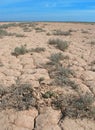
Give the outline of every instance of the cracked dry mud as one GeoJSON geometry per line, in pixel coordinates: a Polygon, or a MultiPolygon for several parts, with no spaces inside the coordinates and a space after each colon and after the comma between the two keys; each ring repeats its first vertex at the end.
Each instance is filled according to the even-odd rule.
{"type": "MultiPolygon", "coordinates": [[[[95,24],[79,23],[45,23],[26,23],[21,25],[13,26],[3,29],[7,31],[6,32],[23,34],[27,37],[6,36],[0,37],[0,130],[95,130],[95,118],[85,116],[85,117],[80,116],[76,118],[65,115],[62,115],[62,111],[64,113],[65,109],[65,105],[63,105],[62,109],[57,109],[52,103],[58,96],[63,95],[68,97],[71,95],[75,96],[84,95],[89,92],[95,98],[95,24]],[[68,56],[69,58],[61,60],[60,64],[65,66],[69,66],[74,72],[74,76],[70,75],[70,79],[74,81],[78,84],[77,89],[67,85],[63,86],[52,84],[53,78],[51,78],[49,70],[51,69],[51,67],[47,68],[45,65],[50,62],[49,56],[56,53],[62,53],[63,56],[68,56]],[[19,47],[26,44],[27,49],[35,48],[40,47],[45,48],[45,51],[41,51],[40,53],[36,52],[29,52],[23,55],[14,56],[12,53],[16,47],[19,47]],[[69,48],[65,51],[60,50],[51,45],[47,44],[49,39],[56,39],[58,38],[69,42],[69,48]],[[52,34],[53,30],[61,30],[65,31],[72,30],[70,35],[54,35],[52,34]],[[23,84],[29,84],[31,88],[27,89],[20,89],[19,87],[23,86],[23,84]],[[28,26],[32,30],[28,32],[24,32],[23,26],[28,26]],[[41,28],[46,31],[38,31],[34,28],[41,28]],[[82,30],[88,31],[88,33],[83,33],[82,30]],[[51,35],[47,35],[49,32],[51,35]]],[[[95,106],[95,101],[93,102],[93,106],[95,106]]],[[[95,107],[93,113],[95,116],[95,107]]],[[[4,24],[4,23],[0,23],[0,26],[4,24]]],[[[89,109],[87,108],[86,112],[89,109]]],[[[51,74],[55,74],[54,72],[51,74]]]]}

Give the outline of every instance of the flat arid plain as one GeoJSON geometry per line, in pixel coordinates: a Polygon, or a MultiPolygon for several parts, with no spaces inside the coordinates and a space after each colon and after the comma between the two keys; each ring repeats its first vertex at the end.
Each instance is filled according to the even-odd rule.
{"type": "Polygon", "coordinates": [[[0,25],[0,130],[95,130],[95,23],[66,23],[42,22],[20,23],[19,22],[13,23],[5,23],[1,22],[0,25]]]}

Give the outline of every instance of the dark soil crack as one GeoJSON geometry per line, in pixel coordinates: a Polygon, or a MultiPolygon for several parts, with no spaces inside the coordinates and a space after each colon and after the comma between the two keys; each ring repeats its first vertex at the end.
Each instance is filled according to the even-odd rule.
{"type": "Polygon", "coordinates": [[[36,126],[36,120],[40,114],[39,110],[38,112],[38,114],[34,119],[34,128],[31,130],[35,130],[36,126]]]}

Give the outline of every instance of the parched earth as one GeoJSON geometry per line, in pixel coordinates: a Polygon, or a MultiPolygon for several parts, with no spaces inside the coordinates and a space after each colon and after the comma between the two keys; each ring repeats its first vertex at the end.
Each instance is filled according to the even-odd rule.
{"type": "Polygon", "coordinates": [[[48,23],[40,22],[38,23],[0,23],[0,130],[95,130],[95,23],[48,23]],[[62,47],[58,48],[57,43],[50,44],[50,39],[58,41],[58,39],[65,41],[67,41],[68,46],[69,47],[62,51],[62,47]],[[59,55],[63,56],[61,59],[59,55]]]}

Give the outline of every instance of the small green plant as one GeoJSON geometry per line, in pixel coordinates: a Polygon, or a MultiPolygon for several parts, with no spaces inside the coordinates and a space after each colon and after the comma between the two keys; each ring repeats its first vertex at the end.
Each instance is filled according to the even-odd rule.
{"type": "Polygon", "coordinates": [[[44,77],[40,77],[38,80],[40,84],[43,80],[44,82],[44,77]]]}
{"type": "Polygon", "coordinates": [[[15,48],[13,53],[11,54],[15,56],[23,55],[29,51],[26,49],[26,45],[20,45],[22,46],[18,47],[15,48]]]}
{"type": "Polygon", "coordinates": [[[43,95],[42,93],[43,98],[50,98],[54,96],[55,98],[56,94],[52,91],[49,91],[45,92],[43,95]]]}

